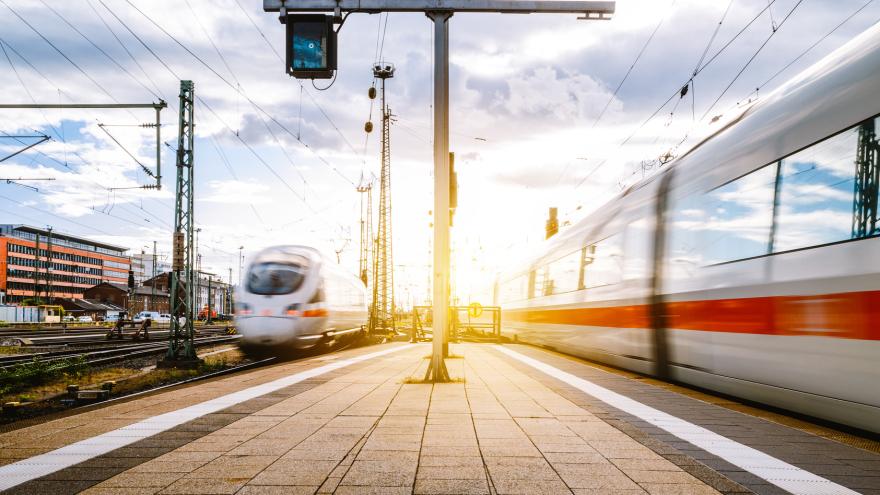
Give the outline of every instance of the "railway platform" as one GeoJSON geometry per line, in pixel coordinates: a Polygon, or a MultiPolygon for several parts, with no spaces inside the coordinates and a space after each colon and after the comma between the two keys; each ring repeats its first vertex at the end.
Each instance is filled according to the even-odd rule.
{"type": "Polygon", "coordinates": [[[653,494],[880,494],[880,454],[737,411],[699,398],[541,349],[520,345],[452,344],[447,366],[455,381],[442,384],[419,383],[429,362],[430,344],[392,343],[288,362],[73,411],[0,434],[0,489],[9,493],[186,494],[338,493],[343,494],[653,494]]]}

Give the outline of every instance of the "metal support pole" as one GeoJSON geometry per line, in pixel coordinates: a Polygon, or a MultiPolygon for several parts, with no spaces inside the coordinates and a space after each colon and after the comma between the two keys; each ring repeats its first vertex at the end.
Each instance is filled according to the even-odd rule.
{"type": "Polygon", "coordinates": [[[157,242],[153,240],[152,272],[151,279],[151,286],[150,311],[158,311],[155,299],[156,294],[157,260],[157,251],[156,253],[157,242]]]}
{"type": "Polygon", "coordinates": [[[193,320],[195,316],[192,290],[195,284],[194,219],[194,88],[192,81],[181,81],[177,163],[176,200],[173,245],[173,259],[170,288],[170,304],[171,324],[169,334],[169,347],[164,359],[158,363],[158,367],[196,367],[201,362],[195,352],[193,320]]]}
{"type": "Polygon", "coordinates": [[[448,86],[449,77],[448,52],[448,22],[452,15],[450,11],[426,12],[434,23],[434,176],[435,180],[434,195],[434,240],[433,295],[433,348],[432,359],[426,378],[436,382],[448,381],[449,377],[443,357],[443,344],[447,330],[449,313],[449,199],[449,109],[448,86]]]}
{"type": "Polygon", "coordinates": [[[35,244],[35,251],[34,276],[33,299],[34,300],[33,305],[39,305],[39,291],[40,269],[40,235],[36,233],[35,244]]]}
{"type": "Polygon", "coordinates": [[[212,301],[211,297],[212,281],[212,276],[210,275],[208,276],[207,295],[207,305],[206,324],[212,324],[212,301]]]}
{"type": "Polygon", "coordinates": [[[46,273],[46,304],[48,305],[52,304],[53,295],[52,266],[52,247],[52,226],[47,228],[48,233],[47,240],[46,273]]]}

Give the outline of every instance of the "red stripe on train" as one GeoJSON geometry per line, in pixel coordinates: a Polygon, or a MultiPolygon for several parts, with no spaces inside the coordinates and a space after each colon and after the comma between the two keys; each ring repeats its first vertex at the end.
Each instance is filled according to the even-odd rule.
{"type": "MultiPolygon", "coordinates": [[[[808,335],[865,340],[880,340],[880,290],[807,296],[785,296],[670,302],[666,303],[667,327],[677,329],[770,335],[808,335]]],[[[650,328],[650,305],[632,305],[628,306],[578,308],[551,310],[528,309],[503,311],[507,321],[621,328],[650,328]]]]}

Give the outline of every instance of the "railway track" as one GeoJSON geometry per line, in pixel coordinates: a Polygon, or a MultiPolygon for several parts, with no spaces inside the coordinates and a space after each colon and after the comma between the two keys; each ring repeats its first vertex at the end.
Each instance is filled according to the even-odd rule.
{"type": "MultiPolygon", "coordinates": [[[[127,329],[122,339],[107,339],[108,327],[93,327],[88,329],[39,331],[32,330],[22,331],[0,331],[0,346],[6,341],[11,345],[20,345],[25,342],[22,347],[35,346],[79,346],[118,344],[132,342],[133,330],[127,329]]],[[[226,325],[197,326],[197,334],[210,335],[222,333],[226,335],[231,327],[226,325]]],[[[150,331],[151,339],[158,340],[167,338],[170,331],[168,327],[152,327],[150,331]]]]}
{"type": "MultiPolygon", "coordinates": [[[[83,356],[87,364],[91,366],[110,364],[136,358],[147,357],[164,353],[167,349],[167,343],[163,341],[148,341],[92,350],[82,350],[74,349],[57,351],[6,356],[0,356],[0,372],[9,370],[20,364],[36,361],[47,364],[55,363],[77,357],[83,356]]],[[[197,347],[234,342],[240,337],[236,335],[213,335],[198,337],[193,341],[197,347]]]]}

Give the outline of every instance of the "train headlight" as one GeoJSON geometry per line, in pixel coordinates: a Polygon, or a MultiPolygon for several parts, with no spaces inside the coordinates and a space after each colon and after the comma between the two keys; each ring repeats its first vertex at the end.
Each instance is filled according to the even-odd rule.
{"type": "Polygon", "coordinates": [[[238,303],[235,308],[236,314],[243,315],[249,315],[253,313],[252,309],[251,308],[248,304],[242,303],[238,303]]]}

